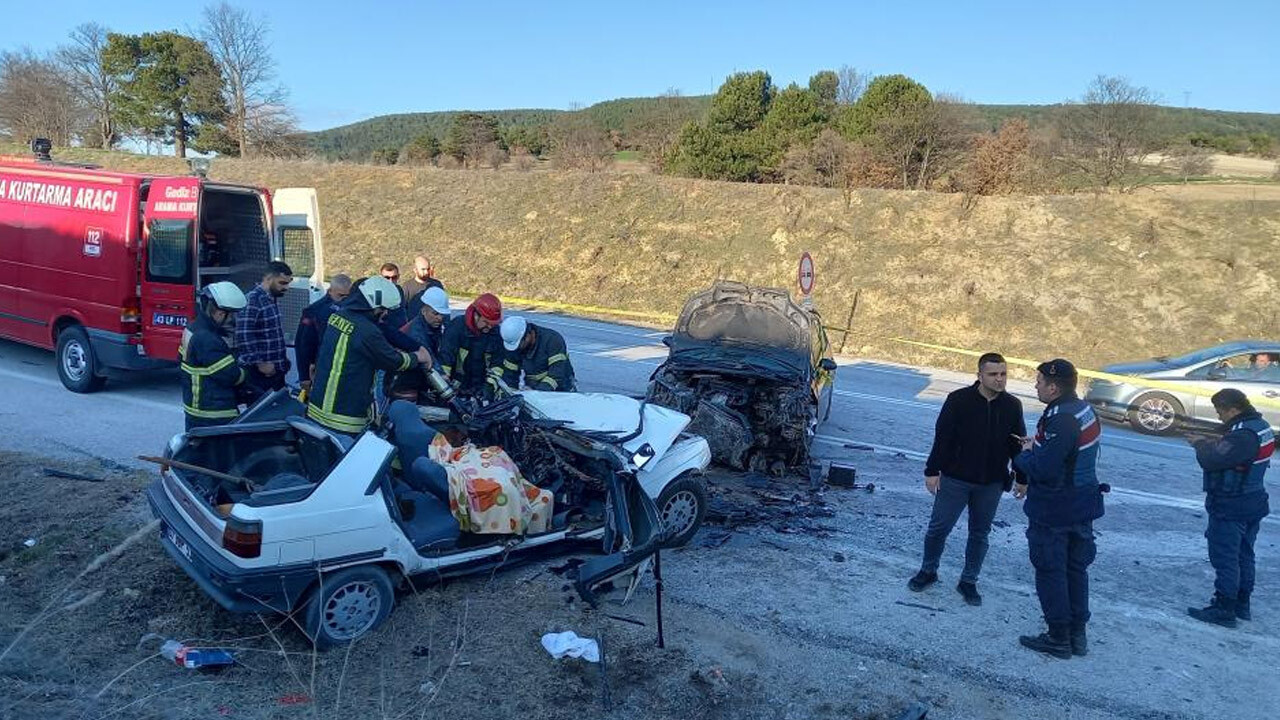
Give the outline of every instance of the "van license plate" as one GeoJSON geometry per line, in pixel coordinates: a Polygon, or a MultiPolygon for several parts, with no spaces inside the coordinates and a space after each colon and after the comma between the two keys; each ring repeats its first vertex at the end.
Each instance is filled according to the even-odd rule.
{"type": "Polygon", "coordinates": [[[162,536],[167,540],[185,557],[190,561],[192,559],[190,547],[171,527],[165,525],[162,529],[162,536]]]}

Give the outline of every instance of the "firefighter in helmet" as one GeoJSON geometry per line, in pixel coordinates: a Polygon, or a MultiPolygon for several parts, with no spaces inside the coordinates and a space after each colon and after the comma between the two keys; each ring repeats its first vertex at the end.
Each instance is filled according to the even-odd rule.
{"type": "Polygon", "coordinates": [[[246,296],[234,283],[224,281],[206,285],[198,295],[198,311],[195,318],[184,331],[179,351],[180,367],[186,381],[183,385],[183,400],[186,428],[226,424],[238,416],[237,388],[246,381],[246,372],[236,361],[226,339],[235,329],[235,313],[246,307],[246,296]]]}

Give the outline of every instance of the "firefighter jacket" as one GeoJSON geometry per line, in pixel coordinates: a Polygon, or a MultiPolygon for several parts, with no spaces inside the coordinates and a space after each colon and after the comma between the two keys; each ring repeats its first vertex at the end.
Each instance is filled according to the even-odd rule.
{"type": "Polygon", "coordinates": [[[484,390],[490,369],[501,371],[503,360],[507,355],[496,327],[487,332],[477,332],[469,319],[472,308],[468,308],[467,314],[452,318],[446,325],[440,340],[438,363],[443,374],[460,385],[461,392],[475,394],[484,390]]]}
{"type": "Polygon", "coordinates": [[[324,426],[342,433],[355,434],[362,433],[369,423],[376,370],[392,372],[408,370],[414,363],[415,357],[391,346],[378,325],[369,315],[367,304],[359,293],[352,293],[342,308],[330,316],[329,325],[323,335],[307,409],[308,417],[324,426]]]}
{"type": "Polygon", "coordinates": [[[303,310],[295,337],[295,353],[299,382],[310,381],[310,368],[316,361],[322,337],[327,326],[329,316],[339,309],[339,304],[326,294],[303,310]]]}
{"type": "Polygon", "coordinates": [[[1101,427],[1092,407],[1072,393],[1050,403],[1039,419],[1033,447],[1014,457],[1013,466],[1027,477],[1028,492],[1023,509],[1031,521],[1054,527],[1068,526],[1091,521],[1102,516],[1104,512],[1102,493],[1096,474],[1096,466],[1101,436],[1101,427]]]}
{"type": "Polygon", "coordinates": [[[523,372],[525,385],[532,390],[572,392],[576,389],[576,380],[563,335],[552,329],[531,323],[528,328],[535,332],[535,343],[526,351],[509,353],[504,360],[504,380],[513,387],[518,387],[519,377],[523,372]]]}
{"type": "Polygon", "coordinates": [[[225,424],[238,416],[236,387],[246,381],[246,371],[238,365],[224,337],[225,333],[206,313],[200,312],[184,332],[179,352],[180,369],[184,376],[183,391],[184,410],[188,427],[225,424]]]}

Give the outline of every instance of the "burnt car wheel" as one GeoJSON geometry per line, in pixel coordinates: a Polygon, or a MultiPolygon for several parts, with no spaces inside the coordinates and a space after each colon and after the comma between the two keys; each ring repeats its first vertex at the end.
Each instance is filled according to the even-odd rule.
{"type": "Polygon", "coordinates": [[[685,473],[665,487],[656,503],[659,515],[665,529],[670,533],[664,547],[672,548],[686,545],[696,533],[705,517],[707,500],[705,485],[700,478],[690,473],[685,473]]]}
{"type": "Polygon", "coordinates": [[[370,565],[349,568],[324,576],[307,606],[305,627],[318,649],[322,649],[350,642],[362,637],[378,627],[390,613],[395,603],[394,589],[386,571],[379,567],[370,565]]]}
{"type": "Polygon", "coordinates": [[[1128,411],[1128,417],[1133,428],[1145,434],[1160,435],[1172,434],[1178,429],[1185,411],[1181,403],[1168,393],[1152,392],[1143,394],[1134,399],[1128,411]]]}

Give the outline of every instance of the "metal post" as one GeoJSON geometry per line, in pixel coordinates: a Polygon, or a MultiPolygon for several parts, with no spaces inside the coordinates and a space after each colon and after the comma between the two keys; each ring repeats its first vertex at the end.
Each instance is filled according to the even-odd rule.
{"type": "Polygon", "coordinates": [[[852,329],[852,321],[857,307],[860,294],[860,289],[855,292],[855,297],[848,315],[840,348],[839,354],[844,354],[845,349],[848,337],[852,329]]]}
{"type": "Polygon", "coordinates": [[[665,644],[663,620],[662,607],[663,583],[661,574],[660,551],[656,551],[654,555],[654,573],[656,585],[656,616],[658,637],[657,642],[657,647],[661,649],[665,648],[665,644]]]}

